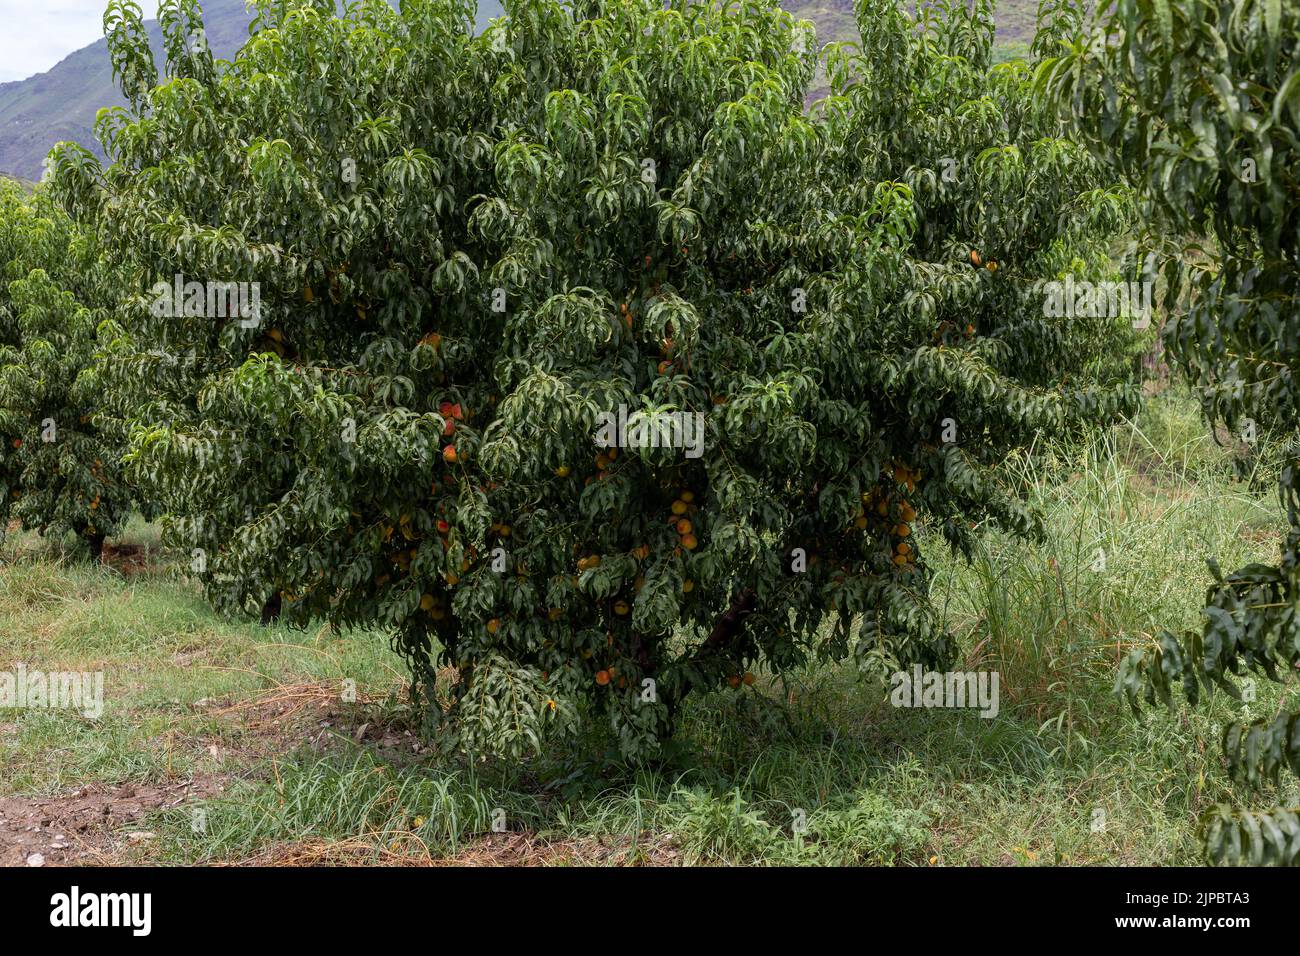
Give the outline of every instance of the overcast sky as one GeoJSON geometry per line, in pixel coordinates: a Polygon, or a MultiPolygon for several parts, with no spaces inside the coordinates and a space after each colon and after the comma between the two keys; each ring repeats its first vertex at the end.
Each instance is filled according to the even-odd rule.
{"type": "MultiPolygon", "coordinates": [[[[102,38],[102,18],[108,0],[0,0],[0,22],[6,26],[0,33],[0,82],[22,79],[48,70],[67,55],[102,38]]],[[[157,0],[136,0],[148,20],[156,16],[157,0]]]]}

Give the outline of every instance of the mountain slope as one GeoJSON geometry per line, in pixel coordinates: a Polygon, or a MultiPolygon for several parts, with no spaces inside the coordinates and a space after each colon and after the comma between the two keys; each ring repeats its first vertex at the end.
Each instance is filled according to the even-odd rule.
{"type": "MultiPolygon", "coordinates": [[[[40,179],[43,160],[52,144],[70,139],[97,150],[92,127],[99,107],[126,105],[114,84],[106,41],[102,39],[66,57],[52,69],[22,81],[0,84],[0,170],[28,179],[40,179]]],[[[205,28],[215,56],[228,59],[247,37],[248,18],[242,0],[205,0],[205,28]]],[[[156,62],[161,62],[161,29],[156,21],[148,21],[148,31],[156,62]]]]}

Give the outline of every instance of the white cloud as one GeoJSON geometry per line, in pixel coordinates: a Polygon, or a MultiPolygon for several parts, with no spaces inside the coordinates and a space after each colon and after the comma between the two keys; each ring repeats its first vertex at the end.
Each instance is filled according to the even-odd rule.
{"type": "MultiPolygon", "coordinates": [[[[23,79],[48,70],[68,55],[100,39],[103,35],[102,22],[107,0],[0,0],[0,22],[6,26],[0,33],[0,82],[23,79]]],[[[155,17],[158,0],[137,0],[147,19],[155,17]]]]}

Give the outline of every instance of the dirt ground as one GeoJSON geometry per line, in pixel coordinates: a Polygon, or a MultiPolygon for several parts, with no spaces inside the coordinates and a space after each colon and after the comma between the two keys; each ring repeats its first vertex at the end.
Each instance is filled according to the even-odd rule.
{"type": "MultiPolygon", "coordinates": [[[[155,834],[141,827],[149,815],[221,794],[232,776],[211,773],[164,785],[91,785],[59,795],[0,797],[0,866],[105,866],[149,862],[155,834]]],[[[232,733],[218,742],[198,736],[186,742],[217,757],[219,750],[247,765],[301,746],[323,752],[339,734],[365,744],[395,763],[412,759],[423,749],[410,732],[369,722],[356,723],[356,715],[341,711],[333,685],[300,683],[243,700],[205,700],[194,706],[229,723],[232,733]]],[[[411,844],[380,847],[363,840],[334,842],[312,839],[276,845],[231,865],[300,866],[386,865],[393,866],[523,866],[617,864],[674,865],[678,852],[670,846],[644,845],[621,839],[547,840],[532,833],[515,833],[486,835],[450,858],[431,858],[422,846],[411,844]]]]}
{"type": "Polygon", "coordinates": [[[0,866],[100,865],[127,862],[132,846],[153,839],[155,835],[132,828],[148,813],[177,806],[218,793],[224,785],[219,777],[200,777],[194,780],[163,786],[88,787],[62,795],[46,797],[0,797],[0,866]]]}

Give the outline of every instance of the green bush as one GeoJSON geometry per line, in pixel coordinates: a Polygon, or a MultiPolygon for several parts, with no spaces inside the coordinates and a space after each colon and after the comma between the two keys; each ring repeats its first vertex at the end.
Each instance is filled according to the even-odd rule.
{"type": "Polygon", "coordinates": [[[132,296],[105,332],[104,398],[129,427],[129,474],[170,511],[167,530],[221,609],[389,628],[430,703],[439,663],[456,668],[444,741],[476,754],[538,747],[546,734],[601,720],[627,756],[654,755],[690,692],[728,687],[745,694],[755,668],[781,672],[818,654],[876,669],[945,662],[953,650],[927,599],[929,573],[917,537],[967,550],[981,522],[1030,534],[1036,521],[994,467],[1041,432],[1111,418],[1136,402],[1123,365],[1097,359],[1134,335],[1127,316],[1046,315],[1044,283],[1109,275],[1109,243],[1129,225],[1130,200],[1033,100],[1026,66],[989,67],[993,28],[985,2],[917,28],[889,2],[859,5],[863,47],[819,50],[811,29],[766,0],[717,7],[689,1],[509,2],[508,17],[472,38],[468,5],[444,0],[349,5],[256,3],[258,31],[228,65],[191,38],[201,21],[193,0],[162,4],[167,60],[158,86],[136,8],[114,2],[106,18],[115,70],[131,106],[99,120],[109,166],[67,143],[54,156],[56,192],[132,271],[132,296]],[[242,282],[260,291],[257,315],[196,305],[161,316],[174,276],[203,284],[242,282]],[[678,425],[672,448],[599,442],[621,408],[639,426],[678,425]],[[828,65],[832,94],[806,112],[803,99],[819,62],[828,65]]]}
{"type": "Polygon", "coordinates": [[[29,197],[12,181],[0,180],[0,536],[12,518],[43,534],[58,535],[71,531],[85,539],[97,560],[105,537],[116,533],[133,504],[123,480],[118,461],[122,449],[101,429],[101,385],[94,361],[97,325],[109,316],[111,303],[120,292],[115,274],[92,239],[76,230],[65,214],[41,192],[29,197]]]}

